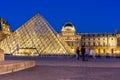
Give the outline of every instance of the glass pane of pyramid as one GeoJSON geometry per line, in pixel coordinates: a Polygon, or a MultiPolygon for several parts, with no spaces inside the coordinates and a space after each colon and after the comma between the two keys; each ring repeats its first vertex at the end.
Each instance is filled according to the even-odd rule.
{"type": "Polygon", "coordinates": [[[57,35],[57,34],[49,24],[40,14],[37,14],[33,17],[23,25],[14,32],[9,36],[2,41],[0,43],[1,44],[0,47],[1,48],[5,51],[5,53],[9,54],[18,55],[55,55],[72,54],[71,50],[67,44],[61,39],[59,35],[57,35]]]}

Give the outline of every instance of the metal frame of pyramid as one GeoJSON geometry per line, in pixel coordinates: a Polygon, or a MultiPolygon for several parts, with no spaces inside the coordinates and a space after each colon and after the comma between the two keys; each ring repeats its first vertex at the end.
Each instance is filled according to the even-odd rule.
{"type": "Polygon", "coordinates": [[[63,41],[59,35],[57,35],[57,34],[47,21],[46,21],[39,13],[34,16],[28,21],[19,28],[9,36],[2,41],[0,43],[0,48],[4,50],[6,54],[18,55],[22,56],[23,55],[34,55],[32,56],[37,55],[71,55],[72,53],[70,47],[63,41]]]}

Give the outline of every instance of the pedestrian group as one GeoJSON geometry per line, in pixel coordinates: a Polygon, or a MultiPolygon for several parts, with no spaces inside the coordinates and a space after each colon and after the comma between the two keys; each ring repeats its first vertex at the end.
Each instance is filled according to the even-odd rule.
{"type": "Polygon", "coordinates": [[[89,56],[92,56],[95,60],[95,57],[96,53],[94,49],[91,49],[85,48],[83,45],[80,50],[78,46],[76,50],[76,56],[78,61],[80,57],[81,54],[82,58],[82,61],[88,61],[89,56]]]}

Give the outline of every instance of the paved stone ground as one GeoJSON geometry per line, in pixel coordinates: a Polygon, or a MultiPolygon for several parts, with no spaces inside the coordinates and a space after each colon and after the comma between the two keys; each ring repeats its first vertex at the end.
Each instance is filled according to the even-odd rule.
{"type": "Polygon", "coordinates": [[[37,66],[33,68],[31,68],[17,72],[12,73],[3,75],[0,76],[0,80],[120,80],[120,60],[119,58],[115,59],[116,58],[111,58],[95,59],[91,59],[90,57],[89,61],[85,62],[80,61],[82,60],[77,61],[76,58],[68,57],[6,57],[6,59],[11,60],[9,59],[18,60],[36,60],[37,66]]]}

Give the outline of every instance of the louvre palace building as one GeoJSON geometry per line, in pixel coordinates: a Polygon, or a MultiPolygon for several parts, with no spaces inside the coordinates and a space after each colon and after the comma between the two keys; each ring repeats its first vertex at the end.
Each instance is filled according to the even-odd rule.
{"type": "Polygon", "coordinates": [[[95,50],[96,54],[97,55],[101,55],[103,56],[108,55],[112,55],[116,56],[120,55],[120,34],[117,29],[116,31],[113,35],[113,33],[76,33],[76,31],[75,26],[70,22],[68,22],[64,24],[61,30],[61,33],[59,34],[62,38],[68,45],[68,47],[69,45],[71,49],[75,54],[75,51],[77,47],[81,48],[81,46],[85,46],[85,48],[88,48],[90,50],[95,50]]]}
{"type": "Polygon", "coordinates": [[[76,31],[75,27],[78,27],[72,24],[72,22],[67,22],[62,26],[61,27],[61,33],[57,33],[47,21],[38,13],[25,23],[16,30],[13,33],[10,29],[10,27],[8,23],[5,19],[1,18],[0,19],[0,48],[4,50],[5,54],[9,54],[19,56],[33,56],[52,55],[75,55],[76,49],[77,47],[81,48],[83,45],[90,50],[95,50],[96,54],[96,55],[100,55],[104,56],[106,55],[115,56],[119,56],[120,54],[120,34],[117,29],[115,33],[76,33],[76,31]]]}

